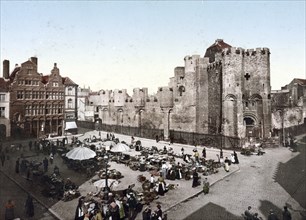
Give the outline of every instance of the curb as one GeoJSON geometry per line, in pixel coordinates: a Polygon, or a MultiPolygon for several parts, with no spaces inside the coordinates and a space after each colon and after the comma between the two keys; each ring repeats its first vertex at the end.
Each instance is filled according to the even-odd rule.
{"type": "Polygon", "coordinates": [[[46,206],[43,202],[34,195],[26,190],[21,184],[14,179],[12,178],[4,172],[1,169],[0,172],[8,178],[17,185],[25,192],[29,194],[41,205],[47,209],[47,211],[51,213],[53,217],[54,217],[58,220],[65,220],[63,219],[55,212],[50,208],[46,206]]]}
{"type": "MultiPolygon", "coordinates": [[[[174,204],[168,208],[164,210],[165,213],[176,206],[182,203],[184,203],[189,200],[198,196],[203,193],[202,189],[201,191],[195,194],[190,196],[183,200],[174,204]]],[[[240,171],[240,167],[238,165],[238,169],[226,175],[219,179],[214,182],[213,181],[210,185],[210,187],[214,185],[220,181],[237,172],[240,171]]]]}

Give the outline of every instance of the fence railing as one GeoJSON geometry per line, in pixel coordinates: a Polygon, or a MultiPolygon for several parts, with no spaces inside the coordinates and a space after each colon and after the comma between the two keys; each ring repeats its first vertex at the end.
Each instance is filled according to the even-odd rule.
{"type": "MultiPolygon", "coordinates": [[[[205,134],[190,132],[178,131],[174,130],[170,130],[170,140],[175,143],[206,146],[217,148],[221,148],[234,149],[241,147],[241,139],[235,137],[231,137],[219,135],[205,134]]],[[[79,121],[78,126],[90,129],[94,129],[109,132],[118,133],[131,136],[136,136],[150,139],[154,139],[159,138],[159,140],[163,140],[164,135],[162,129],[145,128],[137,127],[125,126],[117,125],[99,124],[99,123],[79,121]]]]}

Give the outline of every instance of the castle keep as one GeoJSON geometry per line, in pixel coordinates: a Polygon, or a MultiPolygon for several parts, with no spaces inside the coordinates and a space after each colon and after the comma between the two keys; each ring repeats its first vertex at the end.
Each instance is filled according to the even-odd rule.
{"type": "Polygon", "coordinates": [[[245,49],[233,47],[219,39],[207,49],[203,57],[198,55],[186,56],[184,60],[184,66],[174,68],[174,75],[167,86],[158,88],[157,94],[149,95],[147,88],[134,88],[132,96],[128,95],[126,90],[101,90],[89,97],[89,102],[98,107],[98,115],[97,119],[105,125],[129,126],[139,128],[162,129],[165,140],[171,136],[171,131],[180,131],[204,134],[221,135],[240,138],[247,137],[269,138],[271,129],[270,70],[270,53],[268,48],[245,49]]]}

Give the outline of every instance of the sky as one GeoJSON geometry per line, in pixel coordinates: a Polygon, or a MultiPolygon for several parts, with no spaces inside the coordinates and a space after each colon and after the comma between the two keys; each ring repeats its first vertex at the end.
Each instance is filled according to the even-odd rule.
{"type": "Polygon", "coordinates": [[[0,0],[1,5],[1,73],[2,71],[2,61],[6,59],[10,61],[10,70],[34,56],[38,57],[38,72],[48,75],[56,62],[62,77],[68,77],[81,87],[90,88],[94,91],[109,89],[127,89],[131,96],[133,88],[147,87],[150,94],[156,93],[158,87],[167,86],[170,78],[174,76],[174,68],[178,66],[184,66],[184,56],[197,54],[203,57],[207,48],[214,43],[216,39],[222,39],[231,46],[247,49],[266,47],[270,48],[271,76],[271,89],[276,90],[289,83],[294,78],[305,78],[305,0],[297,1],[125,1],[13,1],[0,0]]]}

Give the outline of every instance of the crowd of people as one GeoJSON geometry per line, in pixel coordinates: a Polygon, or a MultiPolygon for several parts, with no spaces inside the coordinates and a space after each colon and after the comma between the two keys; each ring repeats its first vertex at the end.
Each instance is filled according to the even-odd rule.
{"type": "Polygon", "coordinates": [[[123,195],[121,195],[110,193],[106,194],[109,196],[103,198],[104,200],[101,204],[93,200],[89,200],[83,196],[79,198],[77,206],[75,212],[75,220],[111,220],[131,220],[135,219],[138,214],[142,211],[142,216],[143,220],[167,220],[167,215],[163,213],[162,209],[160,204],[157,204],[155,210],[152,209],[149,203],[145,205],[141,204],[135,193],[130,186],[125,190],[123,195]]]}
{"type": "MultiPolygon", "coordinates": [[[[292,218],[290,211],[289,211],[287,206],[284,206],[282,212],[282,218],[279,218],[279,217],[273,209],[270,209],[268,215],[267,219],[270,220],[291,220],[292,218]]],[[[244,219],[247,220],[262,220],[262,217],[259,216],[257,212],[253,212],[251,206],[248,206],[247,210],[245,210],[244,215],[244,219]]]]}

